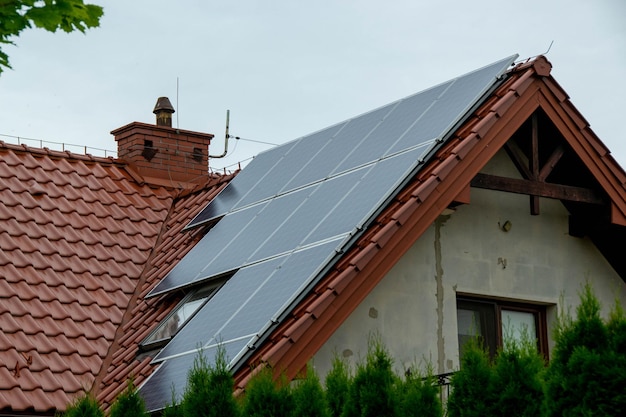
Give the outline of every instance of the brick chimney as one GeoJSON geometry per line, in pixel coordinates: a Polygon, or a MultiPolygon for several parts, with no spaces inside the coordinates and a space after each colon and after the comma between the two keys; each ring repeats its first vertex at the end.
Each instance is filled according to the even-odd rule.
{"type": "Polygon", "coordinates": [[[172,115],[175,111],[167,97],[159,97],[153,111],[156,116],[156,125],[134,122],[112,131],[118,146],[118,158],[127,162],[143,177],[146,182],[158,185],[189,188],[196,183],[204,181],[208,175],[208,150],[212,134],[195,132],[172,128],[172,115]]]}

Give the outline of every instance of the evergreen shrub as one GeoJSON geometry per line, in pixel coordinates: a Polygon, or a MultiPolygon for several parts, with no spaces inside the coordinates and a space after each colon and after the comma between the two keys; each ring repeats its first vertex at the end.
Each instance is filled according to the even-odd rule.
{"type": "Polygon", "coordinates": [[[276,382],[273,377],[273,370],[270,366],[264,366],[250,380],[246,387],[245,397],[243,399],[243,411],[242,415],[245,417],[290,417],[293,406],[293,400],[289,385],[283,380],[276,382]]]}
{"type": "Polygon", "coordinates": [[[104,413],[91,393],[88,392],[75,399],[75,401],[68,406],[65,413],[64,412],[63,417],[104,417],[104,413]]]}
{"type": "Polygon", "coordinates": [[[129,379],[126,390],[119,395],[111,406],[110,417],[148,417],[143,398],[139,395],[132,379],[129,379]]]}
{"type": "Polygon", "coordinates": [[[342,413],[348,394],[351,381],[351,377],[349,367],[345,360],[341,359],[338,355],[335,355],[332,362],[332,368],[326,376],[325,382],[326,390],[326,397],[331,416],[334,417],[340,417],[342,413]]]}
{"type": "Polygon", "coordinates": [[[624,388],[626,381],[626,354],[624,347],[626,321],[622,310],[618,303],[612,310],[607,323],[600,317],[601,306],[590,285],[586,283],[580,294],[580,304],[577,309],[577,316],[574,321],[568,313],[560,312],[554,333],[555,345],[546,378],[546,396],[544,404],[544,416],[622,416],[626,407],[626,395],[624,388]]]}
{"type": "Polygon", "coordinates": [[[303,379],[295,382],[292,390],[293,402],[292,417],[330,417],[330,411],[326,399],[325,393],[317,374],[312,366],[307,366],[306,372],[303,379]]]}
{"type": "Polygon", "coordinates": [[[344,417],[394,417],[398,415],[398,408],[396,391],[398,379],[392,369],[393,360],[383,345],[379,337],[371,337],[368,346],[368,351],[365,363],[359,363],[350,387],[342,415],[344,417]]]}

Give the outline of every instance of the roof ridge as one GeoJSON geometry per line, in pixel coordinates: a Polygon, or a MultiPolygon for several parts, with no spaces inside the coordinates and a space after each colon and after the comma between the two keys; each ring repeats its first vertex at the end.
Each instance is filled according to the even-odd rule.
{"type": "Polygon", "coordinates": [[[226,182],[228,182],[234,178],[240,170],[237,170],[229,174],[209,173],[208,178],[204,182],[196,184],[193,188],[185,189],[180,189],[178,193],[174,197],[176,200],[187,197],[193,194],[197,194],[199,193],[226,182]]]}
{"type": "Polygon", "coordinates": [[[97,162],[109,165],[116,165],[125,166],[128,164],[120,159],[112,157],[106,157],[94,156],[90,154],[80,154],[66,150],[62,151],[52,150],[46,147],[40,148],[29,146],[25,144],[13,144],[0,140],[0,150],[4,149],[22,153],[29,153],[34,155],[47,156],[55,158],[61,158],[70,160],[74,160],[86,162],[97,162]]]}

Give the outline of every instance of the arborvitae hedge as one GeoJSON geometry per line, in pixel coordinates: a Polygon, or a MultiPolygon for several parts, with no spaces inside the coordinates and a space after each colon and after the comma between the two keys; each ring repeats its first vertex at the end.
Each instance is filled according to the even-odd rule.
{"type": "Polygon", "coordinates": [[[296,381],[293,385],[292,394],[294,407],[291,413],[292,417],[330,417],[331,415],[326,399],[325,393],[318,376],[312,366],[308,366],[303,379],[296,381]]]}
{"type": "Polygon", "coordinates": [[[273,377],[273,368],[260,365],[264,367],[251,378],[246,387],[246,391],[243,400],[243,417],[290,417],[293,406],[293,399],[291,394],[289,385],[282,381],[275,381],[273,377]]]}
{"type": "MultiPolygon", "coordinates": [[[[449,417],[545,416],[622,416],[626,407],[626,317],[619,303],[614,306],[607,321],[600,317],[600,305],[589,285],[582,289],[576,320],[561,312],[554,334],[555,345],[548,368],[536,350],[536,342],[528,339],[506,344],[492,362],[478,339],[465,344],[460,369],[453,377],[450,396],[446,405],[449,417]]],[[[188,385],[180,404],[176,404],[173,396],[172,404],[164,410],[162,417],[190,417],[195,416],[290,417],[301,416],[330,417],[380,417],[411,416],[440,417],[443,413],[439,398],[440,388],[434,385],[434,377],[408,376],[400,378],[392,370],[393,361],[378,337],[370,339],[366,360],[358,364],[353,377],[347,363],[335,357],[332,369],[326,377],[324,391],[313,368],[309,367],[304,379],[290,383],[274,380],[272,368],[261,368],[248,384],[243,398],[236,400],[232,396],[233,382],[223,350],[219,351],[213,366],[200,353],[188,377],[188,385]]],[[[111,412],[111,417],[141,416],[142,412],[136,391],[130,384],[127,392],[119,397],[111,412]]],[[[86,394],[68,407],[65,417],[104,417],[95,400],[86,394]]]]}
{"type": "Polygon", "coordinates": [[[442,417],[443,411],[440,396],[440,388],[437,386],[435,378],[432,374],[430,368],[427,375],[423,376],[419,373],[415,374],[411,372],[406,375],[406,379],[400,384],[400,388],[398,396],[399,406],[399,416],[408,417],[442,417]]]}
{"type": "Polygon", "coordinates": [[[148,416],[143,399],[138,393],[131,378],[128,382],[126,390],[118,396],[114,404],[111,406],[110,417],[148,417],[148,416]]]}
{"type": "Polygon", "coordinates": [[[208,415],[214,409],[210,401],[212,387],[210,381],[211,368],[209,366],[203,352],[199,352],[194,360],[194,364],[188,374],[186,388],[181,405],[182,413],[184,417],[202,417],[208,415]]]}
{"type": "Polygon", "coordinates": [[[233,396],[234,382],[228,367],[228,362],[223,347],[219,346],[215,358],[215,363],[210,365],[202,352],[197,355],[193,367],[189,373],[187,387],[183,397],[181,406],[183,417],[239,417],[239,410],[233,396]]]}
{"type": "Polygon", "coordinates": [[[465,344],[463,349],[464,353],[461,359],[461,368],[452,378],[452,391],[447,403],[448,413],[449,417],[483,417],[488,416],[493,403],[490,392],[488,388],[491,384],[491,380],[493,375],[490,361],[487,353],[478,339],[472,339],[465,344]]]}
{"type": "Polygon", "coordinates": [[[560,314],[554,333],[555,345],[546,379],[546,399],[544,405],[544,413],[545,417],[560,416],[623,416],[626,406],[626,352],[624,348],[626,320],[619,304],[614,307],[606,323],[600,316],[601,306],[590,286],[586,284],[581,293],[581,302],[577,310],[577,316],[574,321],[566,312],[560,314]]]}
{"type": "Polygon", "coordinates": [[[332,367],[325,380],[326,390],[326,397],[331,417],[340,417],[342,413],[348,395],[351,379],[348,363],[337,356],[335,356],[332,363],[332,367]]]}
{"type": "Polygon", "coordinates": [[[538,353],[535,340],[531,340],[525,331],[525,336],[519,341],[511,339],[498,354],[494,363],[489,388],[488,398],[493,400],[490,410],[490,415],[496,417],[535,417],[540,415],[544,396],[544,386],[543,382],[544,364],[543,357],[538,353]]]}
{"type": "Polygon", "coordinates": [[[348,391],[348,396],[342,413],[342,417],[394,417],[398,415],[397,377],[392,370],[393,360],[378,337],[370,340],[366,362],[358,364],[356,372],[348,391]]]}
{"type": "Polygon", "coordinates": [[[104,413],[99,406],[95,398],[90,393],[86,393],[79,397],[72,403],[67,407],[66,411],[63,416],[66,417],[104,417],[104,413]]]}

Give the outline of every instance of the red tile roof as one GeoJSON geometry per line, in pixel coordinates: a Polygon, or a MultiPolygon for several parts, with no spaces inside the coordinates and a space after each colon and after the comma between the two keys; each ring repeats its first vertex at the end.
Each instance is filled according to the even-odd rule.
{"type": "Polygon", "coordinates": [[[144,316],[147,304],[141,301],[149,286],[161,277],[192,246],[193,236],[178,234],[185,221],[211,199],[231,177],[227,176],[211,176],[207,183],[181,195],[177,190],[147,186],[121,161],[0,143],[0,328],[0,413],[12,412],[51,413],[65,408],[75,395],[93,387],[98,393],[104,374],[108,374],[103,386],[109,386],[112,377],[124,382],[131,373],[139,380],[148,364],[133,364],[136,351],[126,348],[144,334],[143,327],[149,327],[161,313],[158,307],[144,316]]]}
{"type": "Polygon", "coordinates": [[[164,231],[155,248],[154,255],[139,282],[136,295],[129,305],[121,329],[121,336],[112,347],[111,359],[97,381],[96,393],[99,401],[106,410],[119,393],[125,389],[127,380],[132,377],[136,385],[140,385],[152,372],[155,367],[150,364],[152,357],[148,356],[144,357],[138,356],[139,344],[176,305],[180,298],[179,294],[164,300],[165,296],[145,299],[148,293],[193,247],[202,237],[201,230],[195,230],[181,234],[182,229],[188,224],[227,183],[233,176],[226,176],[208,188],[206,187],[189,192],[175,200],[164,226],[164,231]]]}

